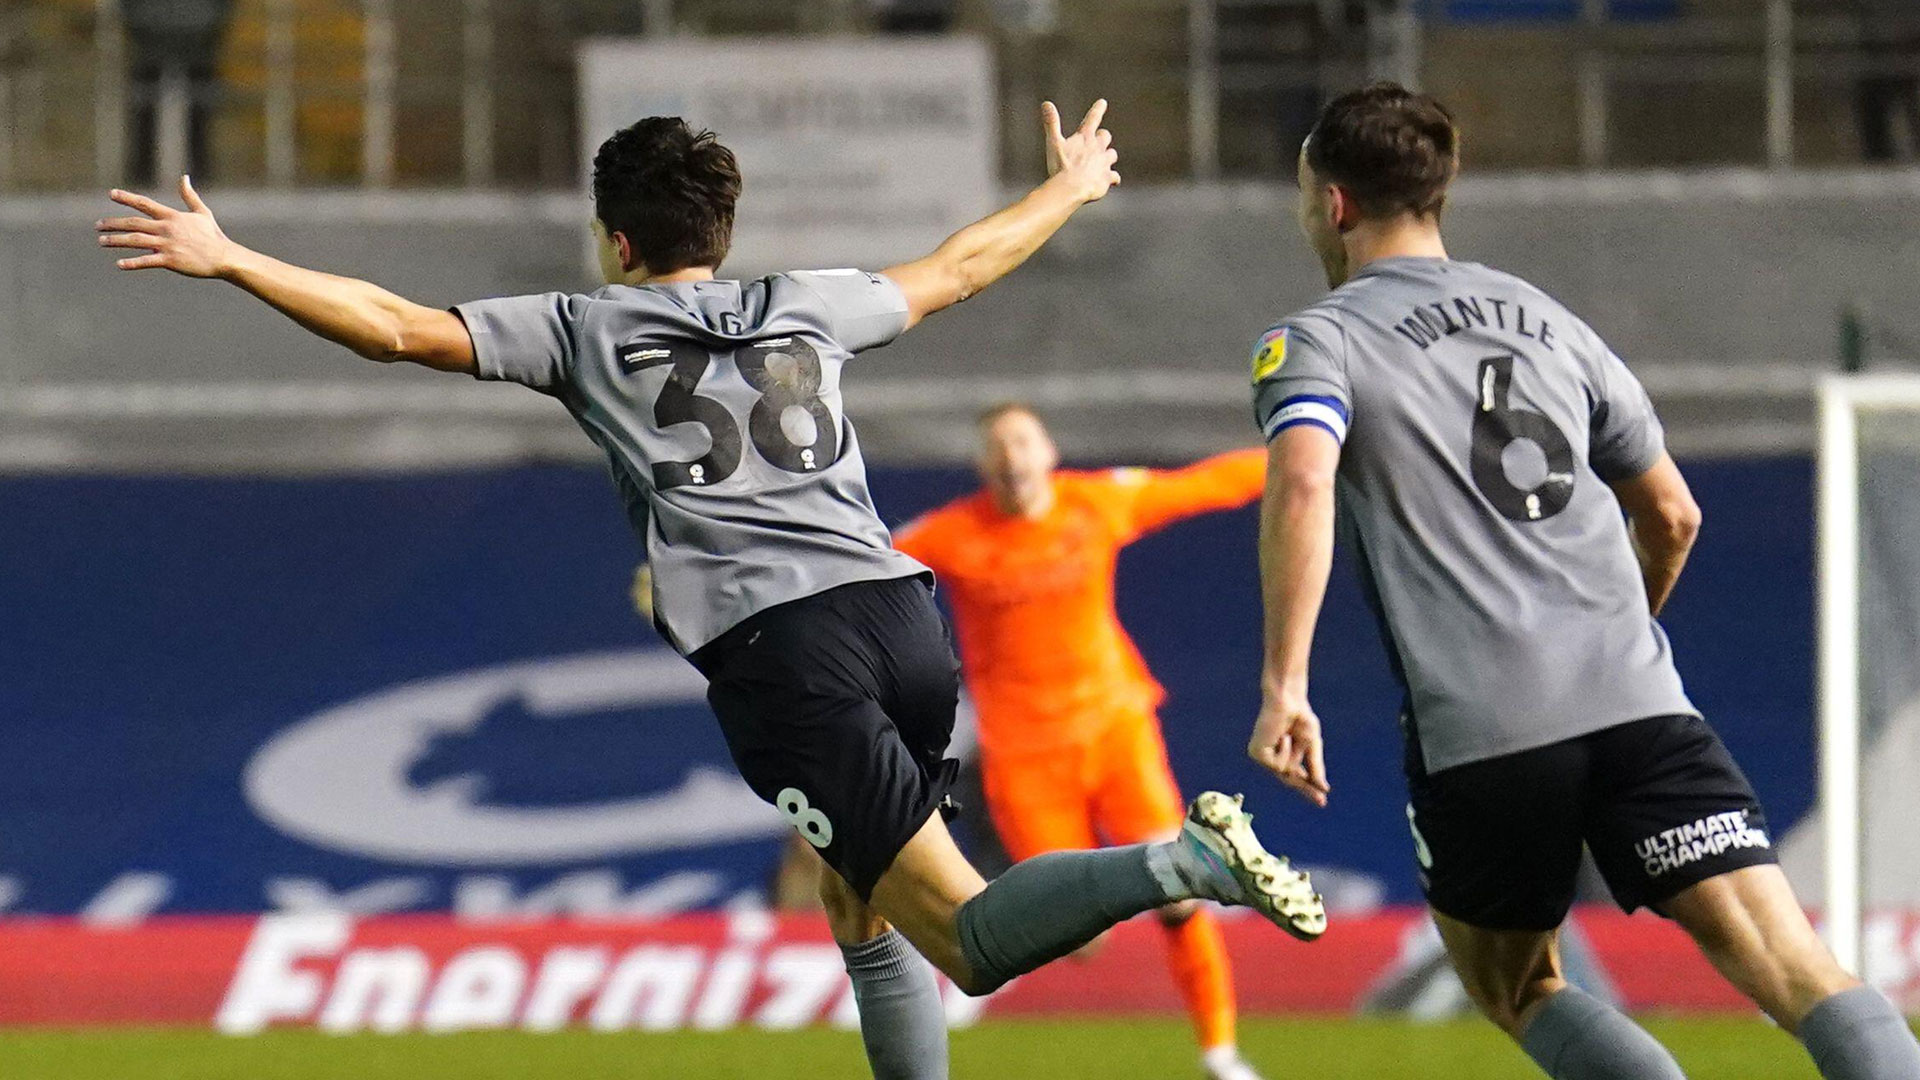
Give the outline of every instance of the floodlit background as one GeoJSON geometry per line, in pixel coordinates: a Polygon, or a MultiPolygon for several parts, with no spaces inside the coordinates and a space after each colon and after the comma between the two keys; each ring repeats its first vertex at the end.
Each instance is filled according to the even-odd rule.
{"type": "MultiPolygon", "coordinates": [[[[740,151],[747,181],[732,273],[903,261],[1042,175],[1036,103],[1108,100],[1127,182],[1006,283],[849,369],[847,395],[890,524],[967,491],[972,414],[1006,397],[1040,404],[1074,464],[1175,464],[1254,441],[1244,358],[1260,331],[1325,288],[1293,225],[1293,154],[1324,99],[1374,76],[1438,93],[1464,129],[1466,169],[1447,214],[1452,253],[1525,275],[1587,317],[1648,383],[1708,517],[1705,537],[1666,621],[1694,697],[1720,727],[1767,802],[1790,870],[1810,903],[1825,895],[1816,789],[1816,388],[1828,373],[1920,368],[1920,7],[1893,0],[11,0],[0,29],[0,1025],[61,1030],[0,1035],[0,1071],[16,1075],[568,1075],[618,1067],[639,1076],[859,1075],[857,1040],[838,1032],[763,1035],[754,1028],[846,1023],[838,962],[815,919],[771,910],[782,824],[735,781],[692,674],[630,609],[635,552],[592,448],[557,404],[519,389],[362,364],[221,285],[116,273],[90,237],[109,186],[173,191],[187,171],[236,240],[311,266],[372,279],[425,303],[591,286],[583,163],[611,129],[646,113],[685,113],[740,151]],[[551,1025],[631,1032],[525,1045],[505,1035],[358,1041],[119,1033],[117,1029],[404,1031],[551,1025]],[[607,974],[564,1009],[537,993],[554,966],[591,953],[607,974]],[[729,955],[754,973],[736,1001],[721,986],[729,955]]],[[[1394,686],[1346,565],[1326,616],[1315,683],[1339,795],[1326,813],[1298,806],[1241,759],[1258,655],[1251,510],[1182,524],[1133,548],[1121,563],[1121,613],[1171,694],[1162,719],[1184,785],[1242,790],[1292,854],[1319,870],[1342,928],[1309,953],[1243,922],[1229,927],[1254,1061],[1280,1073],[1292,1046],[1325,1045],[1324,1075],[1527,1075],[1491,1030],[1297,1018],[1363,1011],[1441,1019],[1464,1006],[1426,938],[1405,828],[1394,686]]],[[[1920,747],[1920,415],[1892,410],[1862,420],[1859,500],[1868,974],[1920,1009],[1920,860],[1907,827],[1920,747]]],[[[1066,1045],[1058,1076],[1193,1065],[1152,927],[1125,927],[1095,959],[1035,976],[982,1006],[954,999],[961,1074],[985,1076],[1066,1045]]],[[[1742,1012],[1663,925],[1593,907],[1580,918],[1597,985],[1641,1011],[1742,1012]]],[[[1793,1046],[1748,1022],[1691,1018],[1665,1028],[1698,1076],[1797,1075],[1793,1046]]]]}

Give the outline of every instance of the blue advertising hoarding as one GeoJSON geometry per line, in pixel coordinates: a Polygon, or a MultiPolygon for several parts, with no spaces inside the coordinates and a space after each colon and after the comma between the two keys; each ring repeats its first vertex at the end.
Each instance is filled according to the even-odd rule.
{"type": "MultiPolygon", "coordinates": [[[[785,827],[737,781],[703,701],[701,681],[633,612],[629,592],[636,554],[604,476],[595,469],[547,466],[424,475],[302,479],[18,477],[0,483],[0,911],[130,920],[154,913],[290,910],[453,911],[462,915],[657,913],[725,905],[763,890],[785,827]]],[[[1135,544],[1121,559],[1120,612],[1170,696],[1162,720],[1182,785],[1243,790],[1276,844],[1310,866],[1337,868],[1379,900],[1417,903],[1395,720],[1399,698],[1349,566],[1338,566],[1318,644],[1313,692],[1328,732],[1333,806],[1315,811],[1275,785],[1241,755],[1256,703],[1257,609],[1251,508],[1185,522],[1135,544]]],[[[1698,464],[1688,470],[1707,513],[1707,533],[1666,620],[1692,695],[1721,729],[1783,828],[1807,811],[1812,789],[1810,467],[1801,460],[1698,464]]],[[[896,524],[969,488],[969,477],[955,470],[876,470],[873,487],[884,516],[896,524]]]]}

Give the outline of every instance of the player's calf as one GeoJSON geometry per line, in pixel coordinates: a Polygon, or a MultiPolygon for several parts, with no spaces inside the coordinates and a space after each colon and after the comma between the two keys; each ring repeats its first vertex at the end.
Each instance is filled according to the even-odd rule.
{"type": "Polygon", "coordinates": [[[1017,976],[1074,951],[1113,925],[1147,911],[1199,898],[1251,906],[1294,935],[1310,939],[1325,930],[1325,913],[1306,876],[1260,846],[1237,799],[1210,792],[1197,799],[1182,837],[1168,843],[1049,853],[1020,863],[955,907],[950,924],[928,927],[925,912],[907,901],[917,895],[939,898],[953,891],[926,881],[894,880],[939,865],[927,852],[913,852],[915,845],[952,846],[943,828],[930,836],[933,823],[916,838],[874,892],[875,906],[897,924],[969,994],[987,994],[1017,976]]]}
{"type": "Polygon", "coordinates": [[[1435,921],[1457,973],[1472,1000],[1491,1021],[1508,1033],[1547,1075],[1558,1080],[1684,1080],[1684,1075],[1668,1051],[1624,1014],[1567,983],[1561,970],[1556,930],[1494,930],[1474,926],[1435,911],[1435,921]]]}
{"type": "Polygon", "coordinates": [[[1564,986],[1534,1009],[1518,1039],[1523,1049],[1553,1080],[1687,1080],[1672,1055],[1656,1039],[1626,1016],[1576,987],[1564,986]]]}
{"type": "Polygon", "coordinates": [[[1797,1033],[1825,1080],[1920,1080],[1920,1047],[1904,1016],[1886,997],[1872,987],[1862,985],[1834,994],[1815,1005],[1802,1019],[1797,1033]]]}
{"type": "Polygon", "coordinates": [[[1684,927],[1722,974],[1787,1030],[1797,1034],[1826,1080],[1920,1080],[1920,1047],[1901,1013],[1882,995],[1845,972],[1820,941],[1777,865],[1744,868],[1704,880],[1666,901],[1661,908],[1684,927]]]}
{"type": "Polygon", "coordinates": [[[897,931],[867,905],[839,875],[830,871],[820,875],[819,892],[834,938],[840,946],[854,994],[864,1048],[875,1080],[946,1080],[949,1074],[945,1009],[932,968],[897,931]]]}
{"type": "Polygon", "coordinates": [[[1567,985],[1560,967],[1555,930],[1491,930],[1474,926],[1435,911],[1434,920],[1450,959],[1470,999],[1488,1019],[1518,1041],[1535,1013],[1567,985]]]}
{"type": "Polygon", "coordinates": [[[933,969],[900,933],[889,928],[868,941],[840,946],[855,997],[863,1043],[875,1080],[948,1080],[947,1029],[944,1006],[933,969]]]}
{"type": "Polygon", "coordinates": [[[1779,867],[1772,864],[1742,868],[1703,880],[1658,905],[1687,931],[1708,958],[1725,977],[1787,1031],[1797,1031],[1803,1018],[1821,1001],[1860,984],[1840,966],[1812,928],[1779,867]]]}

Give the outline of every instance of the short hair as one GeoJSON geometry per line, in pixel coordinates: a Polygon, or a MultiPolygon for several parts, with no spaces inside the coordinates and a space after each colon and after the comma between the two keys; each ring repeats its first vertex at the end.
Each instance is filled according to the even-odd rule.
{"type": "Polygon", "coordinates": [[[1459,169],[1459,135],[1450,112],[1436,99],[1391,82],[1377,82],[1334,98],[1323,110],[1308,137],[1305,150],[1308,165],[1316,176],[1346,189],[1356,199],[1363,217],[1386,218],[1406,213],[1435,218],[1443,211],[1448,187],[1459,169]]]}
{"type": "Polygon", "coordinates": [[[652,274],[665,274],[692,267],[718,267],[728,254],[742,181],[735,155],[709,130],[696,130],[679,117],[647,117],[615,133],[601,144],[594,157],[592,187],[596,215],[608,234],[624,233],[638,258],[652,274]]]}
{"type": "Polygon", "coordinates": [[[998,402],[980,411],[976,417],[976,425],[982,429],[988,428],[1002,418],[1014,414],[1023,414],[1029,416],[1044,427],[1044,420],[1036,408],[1026,401],[1010,399],[998,402]]]}

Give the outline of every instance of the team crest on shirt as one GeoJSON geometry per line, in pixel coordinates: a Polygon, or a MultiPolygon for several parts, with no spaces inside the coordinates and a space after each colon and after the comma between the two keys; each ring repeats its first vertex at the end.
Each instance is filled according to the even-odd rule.
{"type": "Polygon", "coordinates": [[[1264,380],[1278,371],[1285,362],[1287,349],[1288,331],[1286,327],[1280,327],[1270,331],[1261,338],[1253,355],[1252,368],[1252,380],[1257,383],[1264,380]]]}

